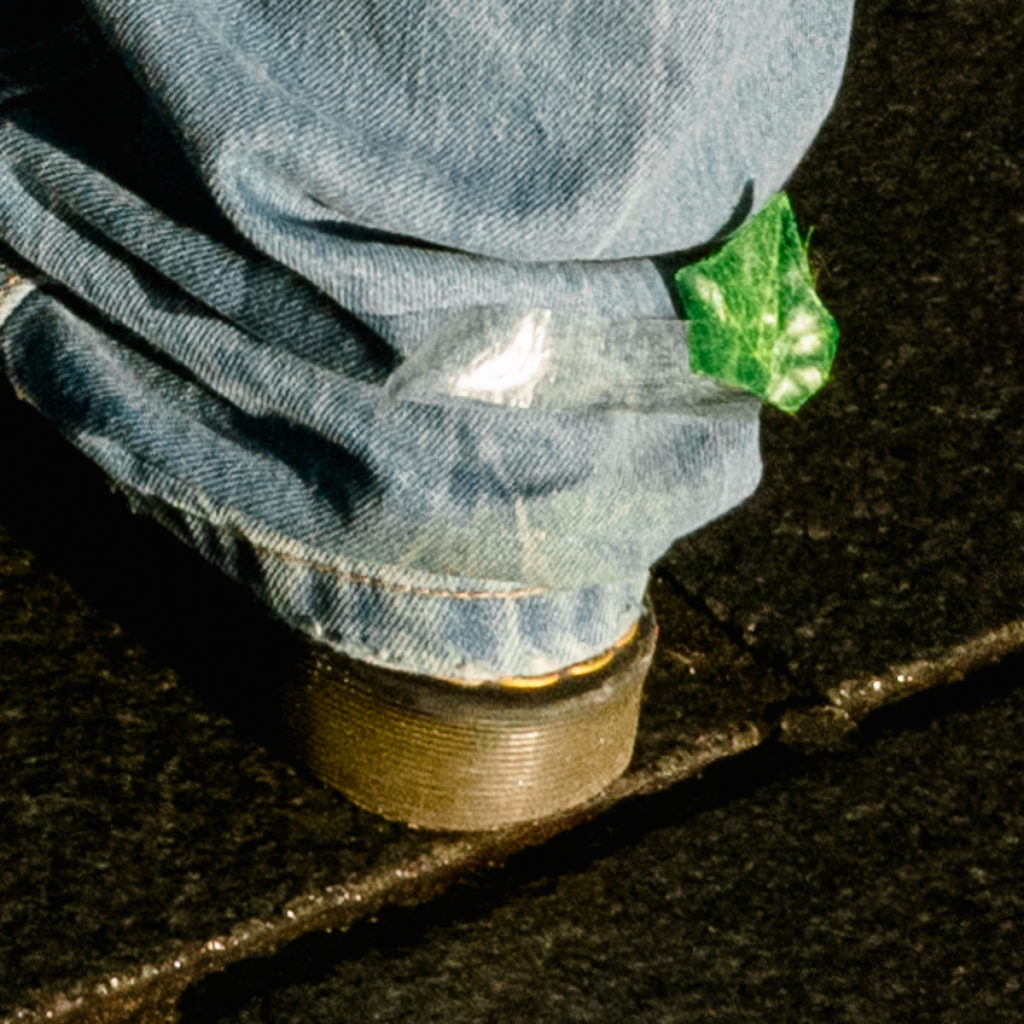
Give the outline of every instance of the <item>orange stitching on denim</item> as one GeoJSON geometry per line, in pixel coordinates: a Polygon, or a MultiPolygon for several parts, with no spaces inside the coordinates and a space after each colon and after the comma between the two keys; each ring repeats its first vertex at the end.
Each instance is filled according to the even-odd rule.
{"type": "Polygon", "coordinates": [[[7,293],[14,290],[18,284],[25,282],[24,278],[16,272],[4,269],[4,275],[0,288],[0,299],[6,298],[7,293]]]}
{"type": "MultiPolygon", "coordinates": [[[[228,531],[243,539],[255,549],[286,562],[303,566],[327,574],[354,584],[369,586],[390,592],[416,596],[448,598],[462,600],[503,599],[542,596],[551,592],[548,588],[535,587],[511,591],[448,591],[386,582],[376,578],[341,570],[313,559],[278,551],[264,544],[255,542],[241,531],[229,526],[228,531]]],[[[216,529],[226,529],[223,525],[216,529]]]]}
{"type": "Polygon", "coordinates": [[[195,510],[178,506],[153,494],[157,502],[172,509],[177,513],[200,520],[217,531],[227,533],[242,540],[254,549],[286,562],[307,567],[314,570],[355,584],[368,586],[389,592],[416,596],[446,598],[462,600],[515,599],[543,596],[552,592],[550,588],[538,587],[507,591],[449,591],[385,582],[379,579],[338,569],[317,560],[279,551],[266,544],[255,541],[239,527],[232,524],[216,523],[195,510]]]}
{"type": "Polygon", "coordinates": [[[0,325],[4,324],[15,311],[24,299],[36,289],[34,283],[16,272],[0,265],[0,325]]]}

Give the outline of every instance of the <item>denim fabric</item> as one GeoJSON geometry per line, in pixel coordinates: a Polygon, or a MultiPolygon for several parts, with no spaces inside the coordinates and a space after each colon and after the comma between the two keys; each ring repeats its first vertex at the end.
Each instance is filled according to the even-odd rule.
{"type": "Polygon", "coordinates": [[[755,400],[689,375],[685,328],[671,294],[670,272],[758,209],[785,182],[828,111],[842,76],[853,0],[627,0],[530,5],[502,0],[395,0],[261,3],[249,0],[52,0],[18,16],[0,44],[0,261],[20,276],[0,297],[0,339],[5,369],[17,389],[106,471],[139,510],[152,514],[258,593],[285,620],[351,655],[408,670],[465,679],[547,671],[606,649],[640,615],[648,567],[672,541],[742,501],[760,477],[755,400]]]}

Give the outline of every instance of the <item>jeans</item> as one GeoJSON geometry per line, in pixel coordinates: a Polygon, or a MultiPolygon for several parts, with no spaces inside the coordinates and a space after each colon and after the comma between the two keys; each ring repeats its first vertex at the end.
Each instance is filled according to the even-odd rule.
{"type": "Polygon", "coordinates": [[[760,477],[757,400],[690,373],[673,271],[737,227],[786,182],[828,112],[842,78],[853,0],[561,0],[557,5],[488,0],[51,0],[8,15],[0,48],[0,352],[14,387],[103,469],[136,509],[153,515],[229,574],[248,584],[284,621],[349,655],[402,670],[465,679],[546,672],[605,650],[641,615],[648,569],[670,544],[748,497],[760,477]]]}

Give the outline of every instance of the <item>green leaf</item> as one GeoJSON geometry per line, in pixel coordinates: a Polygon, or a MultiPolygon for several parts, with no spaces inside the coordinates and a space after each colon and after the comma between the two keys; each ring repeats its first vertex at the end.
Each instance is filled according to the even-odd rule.
{"type": "Polygon", "coordinates": [[[837,324],[815,292],[812,272],[791,204],[785,193],[780,192],[714,255],[679,270],[674,277],[689,322],[688,345],[692,371],[749,391],[786,412],[795,412],[827,382],[840,335],[837,324]]]}

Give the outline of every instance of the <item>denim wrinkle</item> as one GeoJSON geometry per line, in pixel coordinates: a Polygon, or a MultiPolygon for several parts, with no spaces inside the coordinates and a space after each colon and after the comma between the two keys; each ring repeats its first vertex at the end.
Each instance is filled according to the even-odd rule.
{"type": "Polygon", "coordinates": [[[685,333],[664,269],[710,244],[783,185],[828,113],[843,72],[853,0],[672,0],[524,5],[505,0],[383,0],[337,4],[235,0],[47,0],[53,19],[25,16],[0,45],[0,283],[0,358],[15,388],[104,470],[129,501],[256,592],[286,623],[355,657],[404,670],[467,680],[546,672],[605,650],[642,614],[648,568],[672,542],[745,500],[760,480],[757,401],[689,373],[685,333]],[[50,48],[76,70],[48,69],[36,54],[50,48]]]}

